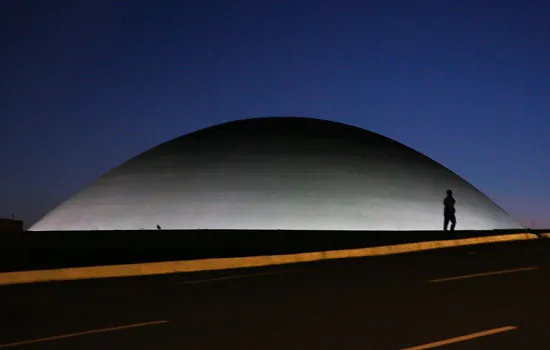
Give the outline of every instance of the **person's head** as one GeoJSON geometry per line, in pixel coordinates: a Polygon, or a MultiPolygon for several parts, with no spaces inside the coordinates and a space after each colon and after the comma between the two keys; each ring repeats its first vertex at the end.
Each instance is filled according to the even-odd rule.
{"type": "Polygon", "coordinates": [[[451,197],[453,193],[451,189],[450,189],[446,191],[447,195],[447,196],[451,197]]]}

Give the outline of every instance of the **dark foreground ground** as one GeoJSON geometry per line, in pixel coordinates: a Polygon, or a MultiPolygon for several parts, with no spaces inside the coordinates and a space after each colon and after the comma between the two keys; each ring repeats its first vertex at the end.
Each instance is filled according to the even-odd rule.
{"type": "Polygon", "coordinates": [[[0,287],[0,348],[29,349],[274,349],[402,349],[484,331],[511,326],[515,329],[449,345],[444,349],[550,349],[550,241],[541,239],[382,257],[363,258],[244,270],[113,279],[60,282],[0,287]],[[506,273],[435,282],[429,282],[436,279],[492,272],[511,269],[506,273]]]}

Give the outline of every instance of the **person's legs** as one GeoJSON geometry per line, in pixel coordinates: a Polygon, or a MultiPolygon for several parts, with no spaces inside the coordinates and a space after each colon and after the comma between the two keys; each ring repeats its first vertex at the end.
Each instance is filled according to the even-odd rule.
{"type": "Polygon", "coordinates": [[[446,231],[447,231],[447,229],[449,222],[449,216],[445,215],[444,218],[444,223],[443,230],[446,231]]]}
{"type": "Polygon", "coordinates": [[[456,218],[454,214],[453,214],[450,219],[451,223],[451,231],[454,231],[455,230],[456,222],[456,218]]]}

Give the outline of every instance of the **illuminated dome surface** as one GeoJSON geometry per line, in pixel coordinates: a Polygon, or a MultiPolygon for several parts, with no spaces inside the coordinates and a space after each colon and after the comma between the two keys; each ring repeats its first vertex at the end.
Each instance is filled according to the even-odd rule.
{"type": "Polygon", "coordinates": [[[441,230],[443,218],[442,202],[447,189],[452,189],[457,203],[457,229],[476,230],[515,228],[522,227],[502,209],[477,189],[445,167],[412,149],[381,135],[348,125],[319,119],[290,117],[248,119],[226,123],[203,129],[166,142],[135,157],[110,171],[56,208],[29,229],[36,231],[80,230],[120,230],[155,229],[158,224],[164,229],[278,229],[301,230],[441,230]]]}

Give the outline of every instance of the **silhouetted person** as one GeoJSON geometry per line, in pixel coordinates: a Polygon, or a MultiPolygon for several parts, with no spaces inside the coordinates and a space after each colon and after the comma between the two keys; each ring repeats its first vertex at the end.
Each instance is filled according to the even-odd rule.
{"type": "Polygon", "coordinates": [[[450,231],[454,231],[456,224],[455,207],[455,202],[456,202],[452,194],[452,190],[447,190],[447,195],[444,200],[443,202],[444,206],[444,231],[447,231],[447,227],[449,223],[450,221],[451,223],[450,231]]]}
{"type": "Polygon", "coordinates": [[[157,224],[157,226],[156,226],[158,230],[161,230],[161,226],[157,224]]]}

